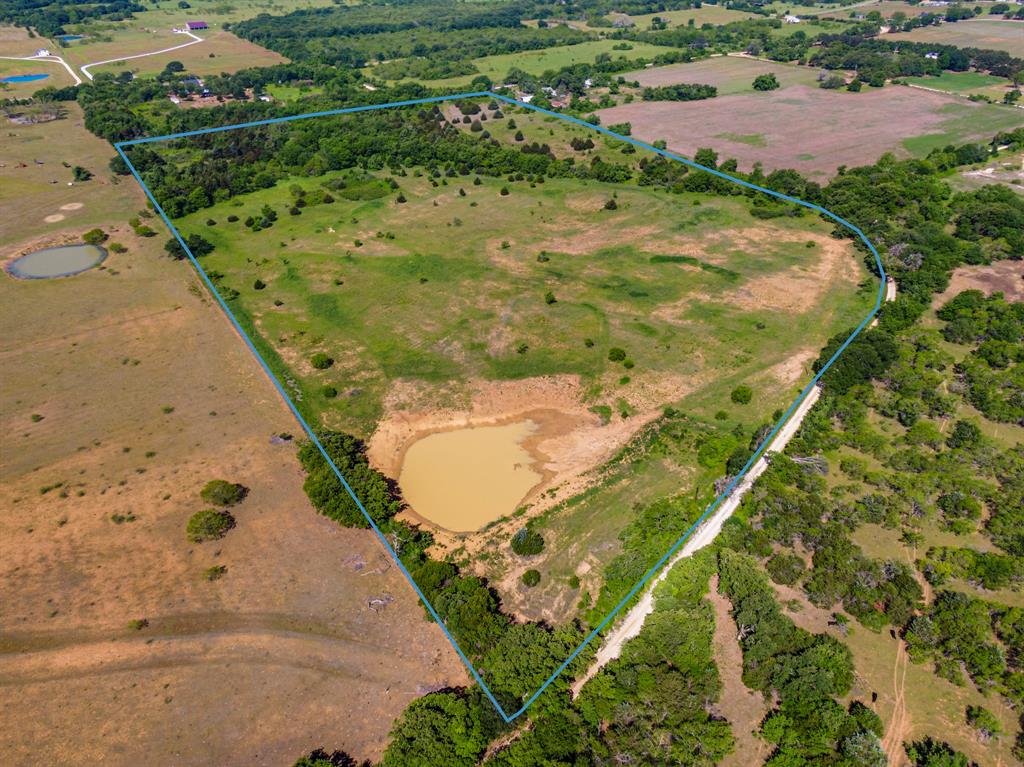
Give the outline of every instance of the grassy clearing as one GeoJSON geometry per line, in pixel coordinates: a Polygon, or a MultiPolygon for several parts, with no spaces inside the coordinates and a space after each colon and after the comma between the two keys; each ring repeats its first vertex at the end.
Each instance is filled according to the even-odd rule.
{"type": "Polygon", "coordinates": [[[33,126],[4,125],[4,139],[0,147],[0,204],[5,214],[0,220],[0,242],[3,248],[13,248],[25,238],[57,234],[70,229],[83,231],[113,221],[125,222],[140,206],[134,185],[109,173],[107,165],[115,153],[110,145],[84,130],[82,111],[76,102],[64,103],[68,116],[64,119],[33,126]],[[78,164],[94,173],[94,178],[86,182],[74,182],[71,168],[78,164]],[[75,136],[74,145],[64,139],[69,135],[75,136]]]}
{"type": "Polygon", "coordinates": [[[963,47],[974,47],[986,49],[1004,50],[1017,57],[1024,56],[1024,26],[1021,22],[984,17],[959,22],[919,28],[910,32],[887,35],[885,39],[908,40],[916,42],[928,42],[952,45],[963,47]]]}
{"type": "MultiPolygon", "coordinates": [[[[541,50],[491,56],[473,60],[480,74],[484,74],[496,82],[501,82],[511,68],[517,68],[534,75],[539,75],[549,70],[555,70],[577,63],[592,63],[599,54],[608,53],[615,59],[652,58],[673,49],[632,41],[598,40],[567,46],[559,46],[541,50]],[[629,45],[629,49],[616,50],[615,46],[629,45]]],[[[424,80],[423,84],[433,88],[455,88],[467,86],[476,74],[439,80],[424,80]]],[[[372,67],[366,71],[372,74],[372,67]]]]}
{"type": "MultiPolygon", "coordinates": [[[[184,217],[177,223],[184,233],[200,233],[216,246],[203,265],[239,296],[235,302],[262,344],[272,347],[281,375],[317,422],[367,437],[375,431],[393,391],[412,398],[417,408],[439,411],[464,405],[472,381],[513,381],[560,375],[579,375],[584,406],[604,412],[614,427],[673,403],[698,422],[750,429],[790,402],[808,377],[812,354],[832,333],[857,323],[867,312],[875,293],[851,248],[829,237],[830,226],[813,217],[756,220],[745,199],[666,193],[650,187],[550,178],[541,184],[460,175],[436,181],[413,169],[390,190],[386,173],[295,178],[184,217]],[[347,180],[333,202],[308,205],[290,216],[296,185],[311,198],[324,181],[347,180]],[[268,204],[279,214],[272,227],[253,233],[243,224],[268,204]],[[732,404],[729,393],[742,382],[754,388],[753,402],[732,404]],[[612,347],[624,349],[630,365],[608,360],[612,347]],[[310,360],[321,351],[334,363],[318,370],[310,360]]],[[[583,569],[592,574],[585,587],[595,597],[602,567],[619,551],[618,534],[635,515],[634,504],[709,487],[718,469],[699,468],[696,452],[669,460],[638,456],[610,469],[582,495],[543,517],[547,541],[540,586],[526,592],[502,591],[511,609],[560,621],[574,613],[581,593],[569,581],[583,569]]],[[[589,163],[595,155],[620,163],[638,160],[601,141],[589,152],[573,152],[568,141],[584,129],[532,114],[516,113],[514,130],[504,118],[484,122],[497,140],[512,142],[517,129],[530,141],[548,142],[556,154],[589,163]]],[[[520,565],[507,560],[505,529],[492,529],[478,565],[496,583],[520,565]]]]}
{"type": "MultiPolygon", "coordinates": [[[[91,68],[91,73],[130,71],[138,75],[154,74],[159,72],[171,61],[181,61],[189,72],[201,76],[232,72],[251,67],[270,66],[287,60],[283,57],[224,30],[210,30],[198,33],[203,37],[203,42],[170,52],[91,68]]],[[[137,45],[121,48],[121,32],[113,36],[113,42],[107,45],[110,55],[98,55],[93,52],[88,52],[89,59],[85,60],[86,52],[75,52],[80,64],[131,54],[126,51],[136,49],[137,45]]],[[[134,52],[145,52],[188,42],[189,38],[182,35],[172,35],[170,40],[154,37],[150,47],[134,52]]]]}
{"type": "Polygon", "coordinates": [[[951,144],[958,144],[990,137],[1001,131],[1011,130],[1021,125],[1021,112],[1015,108],[995,105],[952,102],[943,105],[936,111],[943,119],[938,125],[939,131],[913,136],[905,139],[901,142],[904,149],[916,157],[923,157],[933,150],[951,144]]]}
{"type": "Polygon", "coordinates": [[[818,69],[773,62],[763,61],[748,57],[734,56],[718,56],[696,62],[666,65],[624,74],[627,81],[637,81],[643,86],[661,86],[684,82],[709,84],[716,87],[720,96],[744,93],[754,94],[753,81],[759,74],[774,74],[783,88],[798,85],[817,86],[818,69]]]}
{"type": "Polygon", "coordinates": [[[698,29],[704,24],[720,25],[752,18],[759,18],[756,14],[724,8],[716,5],[703,5],[703,7],[630,16],[637,29],[643,30],[650,28],[652,22],[656,17],[667,23],[668,29],[688,25],[691,18],[698,29]]]}

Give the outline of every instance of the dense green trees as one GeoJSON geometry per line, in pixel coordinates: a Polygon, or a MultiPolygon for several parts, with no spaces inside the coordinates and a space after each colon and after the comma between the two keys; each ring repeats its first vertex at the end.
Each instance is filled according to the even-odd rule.
{"type": "MultiPolygon", "coordinates": [[[[392,518],[402,506],[392,483],[382,474],[369,466],[363,443],[349,435],[336,432],[323,432],[319,438],[327,453],[373,520],[379,525],[392,518]]],[[[369,527],[367,521],[316,446],[309,441],[299,448],[299,459],[307,474],[304,489],[317,511],[349,527],[369,527]]]]}

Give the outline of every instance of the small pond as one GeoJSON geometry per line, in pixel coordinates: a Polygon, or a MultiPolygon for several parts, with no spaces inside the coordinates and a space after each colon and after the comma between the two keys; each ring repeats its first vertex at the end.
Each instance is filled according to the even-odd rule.
{"type": "Polygon", "coordinates": [[[7,83],[18,83],[31,82],[48,78],[49,74],[28,74],[24,75],[15,75],[3,77],[0,77],[0,82],[7,83]]]}
{"type": "Polygon", "coordinates": [[[522,443],[538,430],[537,424],[529,419],[505,425],[473,427],[429,434],[411,445],[405,454],[399,479],[399,484],[405,499],[417,515],[447,530],[461,532],[478,531],[490,522],[512,513],[523,499],[543,477],[534,467],[535,460],[522,443]]]}
{"type": "Polygon", "coordinates": [[[65,34],[67,35],[62,35],[58,38],[66,42],[69,41],[84,39],[84,35],[69,34],[65,34]]]}
{"type": "Polygon", "coordinates": [[[6,269],[12,276],[23,279],[42,279],[74,275],[87,270],[101,263],[107,257],[107,251],[99,246],[87,244],[75,244],[48,248],[22,256],[9,264],[6,269]]]}

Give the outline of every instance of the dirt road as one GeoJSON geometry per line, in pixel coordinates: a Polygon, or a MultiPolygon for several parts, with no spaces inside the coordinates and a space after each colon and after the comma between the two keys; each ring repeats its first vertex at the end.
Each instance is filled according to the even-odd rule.
{"type": "Polygon", "coordinates": [[[746,494],[768,466],[766,456],[770,453],[781,452],[796,433],[804,418],[820,397],[820,389],[815,385],[807,394],[788,420],[774,437],[762,457],[754,464],[741,482],[737,484],[733,491],[692,535],[678,552],[648,585],[639,601],[625,616],[608,635],[585,674],[575,681],[571,687],[574,698],[584,685],[608,662],[618,657],[624,644],[639,634],[646,619],[654,610],[654,592],[675,564],[711,543],[721,530],[724,523],[735,511],[746,494]]]}

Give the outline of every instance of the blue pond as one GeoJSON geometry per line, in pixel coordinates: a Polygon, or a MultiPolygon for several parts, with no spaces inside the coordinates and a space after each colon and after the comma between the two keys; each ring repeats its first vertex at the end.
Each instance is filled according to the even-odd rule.
{"type": "Polygon", "coordinates": [[[63,35],[58,38],[64,41],[70,41],[82,39],[85,37],[83,35],[79,35],[67,34],[68,35],[63,35]]]}
{"type": "Polygon", "coordinates": [[[27,75],[17,75],[0,78],[0,82],[9,83],[16,83],[31,82],[43,79],[48,78],[49,74],[31,74],[27,75]]]}

